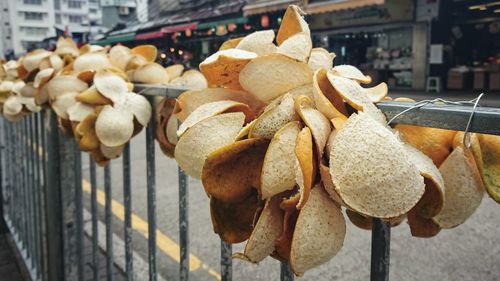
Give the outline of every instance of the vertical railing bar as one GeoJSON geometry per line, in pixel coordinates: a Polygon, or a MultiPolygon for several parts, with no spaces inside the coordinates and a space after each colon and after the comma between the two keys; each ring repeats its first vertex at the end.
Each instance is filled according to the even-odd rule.
{"type": "Polygon", "coordinates": [[[28,147],[29,175],[30,173],[29,182],[30,192],[31,213],[31,217],[33,229],[32,242],[33,245],[32,250],[33,250],[32,257],[32,267],[35,271],[35,274],[38,270],[38,257],[39,259],[38,250],[38,244],[37,244],[39,232],[37,221],[36,201],[35,190],[35,182],[34,159],[34,149],[33,151],[34,144],[33,137],[34,139],[33,117],[32,113],[27,117],[28,127],[28,134],[29,138],[28,143],[28,147]]]}
{"type": "Polygon", "coordinates": [[[187,281],[189,278],[189,234],[188,205],[189,201],[188,196],[187,177],[183,170],[178,166],[178,174],[179,196],[179,215],[180,255],[180,281],[187,281]]]}
{"type": "Polygon", "coordinates": [[[47,235],[47,230],[45,222],[46,221],[47,211],[46,186],[48,182],[47,177],[47,157],[48,149],[46,145],[46,130],[45,123],[47,119],[46,116],[46,110],[42,110],[40,113],[40,119],[39,123],[41,147],[42,148],[40,162],[41,167],[40,172],[41,172],[40,181],[40,193],[41,221],[42,235],[41,239],[42,255],[42,280],[48,280],[48,264],[47,235]]]}
{"type": "Polygon", "coordinates": [[[28,146],[26,140],[27,140],[26,131],[26,119],[24,118],[20,120],[21,128],[21,142],[20,146],[22,171],[22,179],[21,186],[23,194],[22,196],[23,206],[24,233],[24,241],[25,245],[26,257],[31,258],[31,232],[30,216],[29,212],[30,208],[27,198],[28,200],[27,180],[28,182],[27,159],[27,148],[28,146]]]}
{"type": "Polygon", "coordinates": [[[294,280],[294,276],[290,266],[288,262],[281,262],[280,265],[280,280],[283,281],[292,281],[294,280]]]}
{"type": "MultiPolygon", "coordinates": [[[[147,197],[148,219],[148,253],[149,275],[149,281],[157,281],[156,248],[156,190],[155,167],[155,146],[154,140],[155,118],[152,118],[146,129],[146,141],[147,187],[147,197]]],[[[147,97],[152,106],[152,116],[156,116],[155,113],[154,101],[153,97],[147,97]]]]}
{"type": "Polygon", "coordinates": [[[221,262],[220,260],[221,266],[221,280],[224,281],[231,281],[232,279],[232,244],[226,242],[222,240],[221,241],[221,262]]]}
{"type": "Polygon", "coordinates": [[[83,210],[83,205],[82,182],[81,153],[77,146],[74,150],[75,166],[75,197],[76,219],[76,242],[77,252],[76,250],[77,258],[77,273],[79,281],[84,281],[84,256],[83,252],[84,242],[84,233],[83,210]]]}
{"type": "Polygon", "coordinates": [[[37,202],[36,209],[36,218],[38,226],[37,246],[38,256],[39,254],[38,265],[37,278],[43,279],[44,257],[43,246],[43,242],[42,211],[42,207],[41,184],[40,159],[39,150],[40,146],[39,139],[40,138],[39,131],[39,122],[40,112],[34,114],[34,146],[31,151],[34,151],[34,161],[35,165],[34,169],[35,173],[34,177],[35,179],[35,189],[34,193],[35,197],[35,201],[37,202]]]}
{"type": "Polygon", "coordinates": [[[112,198],[111,181],[111,171],[110,169],[111,163],[108,163],[104,169],[104,178],[105,200],[105,213],[106,235],[106,275],[108,281],[114,281],[113,255],[113,225],[111,207],[112,198]]]}
{"type": "MultiPolygon", "coordinates": [[[[19,228],[17,229],[20,241],[21,241],[22,249],[25,250],[26,248],[26,241],[25,237],[26,233],[25,220],[25,206],[23,198],[24,198],[24,188],[23,180],[24,172],[22,154],[22,143],[18,142],[16,149],[16,155],[17,153],[16,161],[17,165],[16,166],[18,175],[17,178],[16,189],[19,190],[18,194],[18,198],[19,206],[21,207],[21,211],[19,213],[19,228]]],[[[22,127],[18,121],[16,128],[16,134],[18,140],[22,139],[22,127]]]]}
{"type": "Polygon", "coordinates": [[[98,229],[97,198],[97,186],[96,169],[96,165],[94,161],[89,154],[90,172],[91,196],[91,208],[92,242],[92,254],[93,276],[93,280],[98,280],[99,274],[98,247],[98,229]]]}
{"type": "Polygon", "coordinates": [[[5,146],[4,137],[6,131],[4,119],[1,119],[0,122],[0,223],[3,223],[4,219],[4,203],[6,191],[6,186],[4,181],[5,173],[5,167],[3,159],[4,157],[4,150],[5,146]]]}
{"type": "Polygon", "coordinates": [[[389,281],[390,248],[391,228],[390,222],[386,222],[379,219],[373,218],[372,235],[371,260],[371,268],[370,281],[389,281]]]}
{"type": "MultiPolygon", "coordinates": [[[[19,151],[18,152],[19,141],[15,142],[16,138],[18,141],[17,130],[18,124],[14,122],[11,126],[10,142],[11,146],[11,159],[13,164],[11,169],[12,181],[12,192],[13,206],[21,207],[21,202],[20,204],[19,197],[20,189],[18,188],[19,184],[19,166],[18,161],[19,161],[18,157],[19,151]]],[[[19,239],[21,239],[20,228],[21,227],[20,216],[21,212],[17,210],[17,212],[13,210],[11,219],[13,220],[14,230],[17,235],[19,239]]]]}
{"type": "Polygon", "coordinates": [[[124,204],[125,214],[124,223],[125,223],[124,227],[125,245],[126,277],[128,281],[134,280],[133,259],[133,252],[132,229],[132,214],[131,181],[130,153],[130,143],[126,143],[123,152],[122,167],[123,165],[123,188],[124,204]]]}
{"type": "Polygon", "coordinates": [[[28,215],[27,220],[28,242],[27,240],[28,250],[27,252],[30,259],[30,269],[33,265],[33,235],[34,233],[32,219],[33,218],[32,213],[31,197],[30,186],[31,181],[29,172],[30,168],[29,157],[30,152],[29,145],[28,122],[28,118],[23,118],[23,128],[24,140],[23,145],[25,174],[25,180],[24,184],[25,194],[25,200],[27,209],[26,210],[28,215]]]}
{"type": "Polygon", "coordinates": [[[12,139],[14,134],[13,126],[11,122],[3,122],[7,125],[6,138],[6,153],[8,161],[6,162],[8,168],[8,175],[9,197],[9,219],[13,221],[15,226],[15,219],[14,206],[16,206],[15,189],[14,171],[15,167],[14,163],[14,158],[13,154],[15,149],[12,139]]]}

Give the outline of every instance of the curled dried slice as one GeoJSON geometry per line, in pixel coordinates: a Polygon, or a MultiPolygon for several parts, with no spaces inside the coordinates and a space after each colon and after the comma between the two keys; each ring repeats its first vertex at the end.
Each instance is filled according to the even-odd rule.
{"type": "Polygon", "coordinates": [[[111,105],[112,101],[106,97],[101,94],[97,89],[95,85],[93,85],[86,90],[80,93],[76,98],[78,101],[91,105],[111,105]]]}
{"type": "Polygon", "coordinates": [[[328,261],[338,253],[343,245],[346,232],[346,227],[345,220],[341,211],[340,207],[331,200],[321,186],[317,185],[312,190],[308,201],[300,212],[296,223],[291,246],[290,259],[290,264],[293,271],[296,275],[301,276],[308,270],[312,268],[328,261]]]}
{"type": "Polygon", "coordinates": [[[143,57],[147,62],[153,62],[156,60],[157,56],[157,48],[153,45],[140,45],[131,49],[131,53],[135,55],[139,55],[143,57]]]}
{"type": "Polygon", "coordinates": [[[307,201],[316,176],[317,171],[317,167],[313,149],[313,143],[311,131],[308,127],[304,127],[297,136],[295,146],[295,155],[297,159],[295,167],[295,172],[296,182],[299,187],[300,198],[298,203],[296,206],[297,209],[301,209],[305,205],[307,201]]]}
{"type": "Polygon", "coordinates": [[[446,130],[434,128],[423,127],[399,124],[395,126],[403,141],[413,146],[432,159],[435,165],[439,167],[441,164],[447,157],[452,149],[452,145],[453,139],[456,133],[455,131],[446,130]]]}
{"type": "Polygon", "coordinates": [[[300,32],[288,38],[280,44],[276,51],[279,53],[285,55],[296,60],[304,62],[308,62],[308,60],[312,47],[311,36],[309,32],[300,32]]]}
{"type": "Polygon", "coordinates": [[[341,206],[345,206],[345,204],[340,197],[340,196],[337,192],[333,183],[330,173],[330,168],[323,163],[319,163],[319,170],[321,178],[322,183],[325,189],[330,196],[331,199],[339,205],[341,206]]]}
{"type": "Polygon", "coordinates": [[[121,98],[116,101],[114,106],[119,107],[128,111],[133,115],[139,124],[145,127],[148,123],[151,117],[152,111],[151,106],[147,99],[143,96],[132,92],[126,92],[122,94],[121,98]]]}
{"type": "Polygon", "coordinates": [[[249,135],[250,138],[255,138],[253,137],[271,139],[277,131],[289,122],[299,120],[299,117],[294,108],[294,102],[293,97],[289,94],[285,94],[283,98],[280,103],[269,108],[267,107],[263,114],[258,117],[252,127],[250,128],[249,135]]]}
{"type": "Polygon", "coordinates": [[[213,228],[215,233],[219,234],[221,239],[229,243],[239,243],[248,239],[252,233],[253,227],[252,228],[255,213],[258,207],[259,201],[255,192],[242,201],[237,203],[228,203],[218,200],[214,197],[210,197],[210,210],[213,228]]]}
{"type": "Polygon", "coordinates": [[[167,97],[159,103],[157,107],[156,126],[156,134],[155,136],[163,152],[169,157],[174,157],[174,150],[178,139],[176,134],[177,128],[177,118],[173,115],[173,111],[175,104],[175,99],[167,97]]]}
{"type": "Polygon", "coordinates": [[[387,96],[388,92],[388,88],[387,83],[383,82],[371,88],[364,88],[365,93],[366,93],[372,102],[375,103],[379,102],[384,99],[387,96]]]}
{"type": "Polygon", "coordinates": [[[286,40],[292,36],[298,33],[303,32],[310,33],[309,27],[306,21],[301,16],[305,14],[297,5],[289,5],[284,14],[281,25],[278,31],[276,38],[278,45],[280,45],[286,40]]]}
{"type": "MultiPolygon", "coordinates": [[[[88,115],[76,126],[75,131],[75,135],[77,138],[79,146],[82,151],[94,151],[99,150],[100,143],[98,138],[96,134],[95,125],[98,116],[102,108],[98,107],[94,112],[88,115]]],[[[97,161],[95,157],[93,158],[97,161]]]]}
{"type": "Polygon", "coordinates": [[[424,195],[413,209],[419,215],[425,218],[431,218],[437,215],[442,210],[444,202],[444,182],[439,170],[429,157],[410,145],[405,144],[405,148],[411,160],[416,166],[422,176],[424,177],[425,189],[424,195]]]}
{"type": "Polygon", "coordinates": [[[170,78],[167,71],[160,65],[156,63],[147,63],[130,72],[129,77],[130,81],[149,84],[166,84],[169,82],[170,78]]]}
{"type": "Polygon", "coordinates": [[[87,116],[94,112],[94,107],[85,104],[77,101],[77,102],[67,109],[68,116],[70,121],[79,122],[83,121],[87,116]]]}
{"type": "Polygon", "coordinates": [[[125,70],[127,64],[132,56],[131,50],[127,47],[122,45],[115,45],[115,46],[111,48],[108,55],[110,60],[112,64],[122,70],[125,70]]]}
{"type": "Polygon", "coordinates": [[[268,102],[281,95],[295,88],[312,82],[312,74],[307,64],[303,62],[299,62],[284,55],[275,53],[254,59],[245,66],[241,71],[239,77],[239,82],[242,88],[252,94],[260,100],[264,102],[268,102]]]}
{"type": "Polygon", "coordinates": [[[89,70],[99,70],[107,68],[111,66],[111,62],[110,61],[106,55],[102,53],[87,53],[76,58],[74,62],[73,63],[73,69],[78,72],[81,72],[89,70]]]}
{"type": "Polygon", "coordinates": [[[441,228],[451,228],[461,224],[470,217],[477,208],[481,202],[484,194],[484,189],[482,181],[472,153],[469,149],[457,146],[441,165],[439,169],[444,180],[445,186],[445,197],[444,206],[441,212],[436,216],[432,218],[441,228]]]}
{"type": "Polygon", "coordinates": [[[100,149],[103,156],[107,159],[113,159],[117,158],[122,154],[124,147],[124,145],[122,145],[115,147],[109,147],[102,144],[100,144],[100,149]]]}
{"type": "Polygon", "coordinates": [[[184,66],[181,64],[175,64],[167,67],[165,69],[168,74],[168,75],[172,80],[181,76],[184,70],[184,66]]]}
{"type": "Polygon", "coordinates": [[[342,96],[345,101],[354,108],[359,111],[367,112],[372,118],[383,124],[387,122],[384,114],[375,106],[366,93],[366,89],[362,88],[359,84],[354,81],[350,79],[339,76],[333,74],[333,72],[328,72],[327,76],[330,82],[340,96],[342,96]]]}
{"type": "Polygon", "coordinates": [[[295,176],[293,172],[295,163],[295,144],[297,136],[302,128],[300,122],[296,121],[289,123],[283,127],[276,133],[272,139],[265,156],[261,174],[260,194],[262,199],[266,199],[284,191],[293,189],[295,185],[295,176]]]}
{"type": "Polygon", "coordinates": [[[275,37],[275,34],[273,30],[265,30],[261,31],[257,31],[250,34],[241,39],[235,48],[255,53],[260,56],[261,56],[276,52],[276,47],[273,42],[275,37]]]}
{"type": "Polygon", "coordinates": [[[199,122],[189,129],[179,140],[176,146],[174,155],[180,167],[190,176],[196,178],[200,178],[202,174],[202,170],[205,160],[210,153],[223,146],[233,143],[240,130],[243,125],[245,117],[243,113],[239,112],[233,113],[225,113],[211,117],[199,122]]]}
{"type": "Polygon", "coordinates": [[[318,69],[322,68],[326,70],[332,69],[333,67],[333,61],[336,56],[335,53],[331,53],[326,50],[327,49],[321,48],[312,48],[309,56],[308,63],[309,66],[313,72],[316,72],[318,69]]]}
{"type": "Polygon", "coordinates": [[[38,68],[42,60],[50,56],[52,53],[48,51],[40,49],[38,49],[28,53],[21,61],[21,63],[25,71],[29,73],[38,68]]]}
{"type": "Polygon", "coordinates": [[[259,112],[264,105],[264,104],[251,95],[245,92],[236,90],[220,88],[208,88],[205,89],[186,91],[179,96],[177,102],[174,112],[179,120],[183,121],[198,107],[204,104],[217,101],[226,100],[231,100],[245,104],[247,104],[252,110],[255,113],[259,112]]]}
{"type": "Polygon", "coordinates": [[[407,215],[408,222],[412,236],[416,237],[425,238],[433,237],[439,233],[441,229],[441,227],[431,219],[425,218],[418,214],[415,210],[411,210],[407,215]]]}
{"type": "Polygon", "coordinates": [[[237,49],[227,49],[225,50],[219,51],[205,59],[199,66],[200,70],[206,78],[210,87],[221,87],[239,90],[241,88],[239,78],[240,73],[251,60],[257,57],[256,53],[246,51],[237,49]]]}
{"type": "Polygon", "coordinates": [[[219,46],[219,51],[223,50],[236,48],[236,47],[239,43],[244,37],[237,37],[239,38],[234,38],[227,40],[221,44],[220,48],[219,46]]]}
{"type": "Polygon", "coordinates": [[[96,88],[100,94],[114,102],[120,99],[122,94],[128,92],[127,82],[121,77],[113,72],[109,71],[97,71],[94,77],[94,84],[96,88]]]}
{"type": "Polygon", "coordinates": [[[182,75],[182,76],[170,81],[170,85],[180,86],[181,87],[185,87],[189,89],[203,89],[208,87],[208,83],[207,80],[203,74],[196,70],[192,69],[187,71],[182,75]]]}
{"type": "Polygon", "coordinates": [[[337,75],[346,78],[354,80],[362,83],[365,84],[371,83],[371,77],[363,74],[359,69],[351,65],[338,65],[334,67],[333,66],[332,72],[337,75]]]}
{"type": "Polygon", "coordinates": [[[258,263],[275,251],[275,241],[283,231],[283,226],[284,212],[280,208],[280,199],[282,198],[276,196],[266,201],[265,205],[245,246],[243,253],[235,253],[232,257],[252,262],[253,263],[258,263]]]}
{"type": "Polygon", "coordinates": [[[33,87],[38,88],[40,88],[44,86],[52,77],[55,71],[53,68],[47,68],[38,72],[36,76],[35,77],[33,84],[33,87]]]}
{"type": "Polygon", "coordinates": [[[109,105],[103,107],[96,121],[95,128],[97,136],[101,143],[110,147],[116,147],[124,144],[132,137],[134,129],[133,120],[134,116],[126,108],[116,107],[109,105]]]}
{"type": "Polygon", "coordinates": [[[75,92],[79,93],[87,89],[88,85],[84,82],[80,80],[76,77],[71,75],[58,75],[51,79],[46,85],[47,90],[49,95],[52,100],[55,100],[59,96],[69,92],[75,92]]]}
{"type": "Polygon", "coordinates": [[[479,140],[481,147],[483,157],[482,158],[482,178],[485,185],[487,191],[491,198],[500,204],[500,137],[492,135],[479,135],[479,140]]]}
{"type": "Polygon", "coordinates": [[[346,214],[350,221],[356,226],[361,229],[368,230],[372,230],[373,222],[373,218],[371,217],[365,216],[349,209],[346,209],[346,214]]]}
{"type": "Polygon", "coordinates": [[[424,192],[424,181],[415,164],[408,159],[408,154],[403,145],[397,138],[390,129],[371,118],[368,114],[361,112],[351,116],[343,127],[336,134],[330,154],[330,172],[337,191],[344,202],[355,211],[364,215],[381,218],[393,218],[406,213],[417,204],[424,192]]]}
{"type": "Polygon", "coordinates": [[[79,94],[76,92],[67,92],[61,95],[60,95],[52,102],[51,106],[55,113],[61,118],[67,120],[69,120],[69,116],[67,110],[75,104],[77,103],[76,96],[79,94]]]}
{"type": "Polygon", "coordinates": [[[313,101],[309,97],[305,96],[300,96],[295,99],[295,109],[298,113],[303,121],[311,130],[315,143],[317,151],[317,155],[322,156],[326,144],[331,132],[331,127],[330,122],[320,111],[316,110],[313,106],[313,101]]]}
{"type": "Polygon", "coordinates": [[[260,175],[263,159],[270,141],[263,139],[258,139],[254,138],[236,142],[222,147],[208,154],[207,158],[204,164],[201,179],[206,192],[211,196],[224,202],[239,202],[249,196],[254,188],[258,188],[260,179],[260,175]]]}
{"type": "Polygon", "coordinates": [[[209,117],[217,115],[226,112],[243,112],[246,117],[246,122],[250,122],[254,117],[254,115],[250,108],[245,104],[229,100],[223,100],[204,104],[195,109],[184,121],[179,127],[176,134],[180,137],[184,132],[197,123],[209,117]]]}

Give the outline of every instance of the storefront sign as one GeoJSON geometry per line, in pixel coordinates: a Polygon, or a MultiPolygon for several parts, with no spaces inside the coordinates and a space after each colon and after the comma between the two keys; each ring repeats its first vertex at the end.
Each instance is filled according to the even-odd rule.
{"type": "Polygon", "coordinates": [[[313,15],[309,21],[311,30],[321,30],[342,27],[372,24],[383,24],[392,22],[411,21],[413,20],[413,0],[386,0],[384,5],[376,5],[349,10],[337,12],[317,14],[313,15]]]}

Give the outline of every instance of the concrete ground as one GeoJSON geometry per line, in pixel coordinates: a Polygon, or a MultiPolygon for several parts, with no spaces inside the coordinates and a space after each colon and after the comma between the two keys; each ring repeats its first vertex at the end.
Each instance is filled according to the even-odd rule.
{"type": "MultiPolygon", "coordinates": [[[[413,238],[405,222],[392,230],[390,280],[430,280],[493,281],[500,280],[500,205],[485,196],[481,205],[469,220],[456,228],[442,231],[438,236],[429,239],[413,238]]],[[[220,241],[217,235],[213,233],[209,212],[208,200],[199,180],[189,179],[189,225],[190,253],[201,260],[202,267],[190,273],[190,280],[216,280],[210,269],[220,272],[220,241]]],[[[300,279],[318,281],[329,280],[369,280],[370,260],[371,232],[358,229],[347,221],[347,233],[343,248],[338,255],[329,262],[309,271],[300,279]]],[[[173,242],[168,241],[167,246],[179,243],[178,198],[177,166],[174,160],[164,156],[156,144],[156,181],[158,230],[173,242]]],[[[132,202],[134,214],[147,222],[146,160],[145,155],[145,136],[143,132],[132,140],[131,146],[132,172],[132,202]]],[[[238,260],[233,260],[233,280],[279,280],[279,262],[268,258],[258,265],[254,265],[238,260]]],[[[179,280],[179,265],[169,254],[168,248],[163,243],[158,250],[158,268],[161,276],[166,280],[179,280]]],[[[113,199],[123,205],[123,195],[121,158],[111,162],[113,199]]],[[[133,233],[134,250],[147,262],[147,241],[141,233],[141,229],[135,229],[133,233]]],[[[115,216],[113,225],[115,234],[123,239],[123,222],[115,216]]],[[[102,169],[98,169],[98,188],[103,191],[102,169]]],[[[85,153],[84,160],[84,178],[89,179],[87,157],[85,153]]],[[[495,106],[500,101],[497,97],[487,97],[484,101],[491,101],[495,106]]],[[[241,251],[244,244],[233,245],[233,251],[241,251]]],[[[89,194],[85,193],[85,207],[89,210],[89,194]]],[[[103,221],[103,209],[100,205],[100,220],[103,221]]],[[[466,95],[456,98],[471,97],[466,95]]],[[[425,96],[412,93],[418,97],[425,96]]]]}

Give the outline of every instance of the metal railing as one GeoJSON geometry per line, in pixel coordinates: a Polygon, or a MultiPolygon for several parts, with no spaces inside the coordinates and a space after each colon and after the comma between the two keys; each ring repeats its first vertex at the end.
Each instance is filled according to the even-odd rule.
{"type": "MultiPolygon", "coordinates": [[[[84,228],[84,205],[82,190],[82,156],[75,141],[61,132],[55,115],[44,109],[15,123],[6,122],[2,117],[0,124],[1,128],[0,173],[3,216],[33,280],[99,280],[103,274],[99,265],[101,258],[99,247],[97,168],[95,163],[89,156],[90,203],[91,223],[90,238],[86,238],[84,228]],[[89,240],[91,253],[88,258],[85,254],[85,242],[89,240]],[[90,272],[85,270],[86,264],[92,265],[90,272]]],[[[148,279],[154,281],[158,280],[157,257],[157,228],[155,147],[154,140],[155,120],[154,115],[146,129],[146,151],[148,242],[148,279]]],[[[471,112],[471,107],[451,105],[426,105],[399,117],[394,123],[400,123],[458,130],[464,130],[471,112]]],[[[123,181],[125,276],[125,280],[134,280],[134,267],[132,217],[131,166],[130,145],[126,144],[122,157],[123,181]]],[[[372,233],[371,281],[388,280],[390,255],[390,225],[375,218],[372,233]]],[[[188,188],[187,177],[179,167],[178,171],[179,213],[179,241],[180,247],[179,280],[189,280],[190,255],[189,250],[188,188]]],[[[113,280],[117,276],[114,259],[113,239],[112,186],[110,165],[102,168],[105,198],[104,210],[105,232],[105,280],[113,280]]],[[[500,109],[480,107],[475,110],[469,131],[500,135],[500,109]]],[[[136,85],[136,91],[146,95],[152,104],[155,96],[177,97],[183,90],[164,86],[136,85]]],[[[223,281],[232,280],[232,245],[221,241],[220,256],[220,276],[223,281]]],[[[392,102],[382,102],[377,105],[389,118],[408,108],[411,104],[392,102]]],[[[288,281],[295,279],[288,264],[282,262],[280,279],[288,281]]]]}

